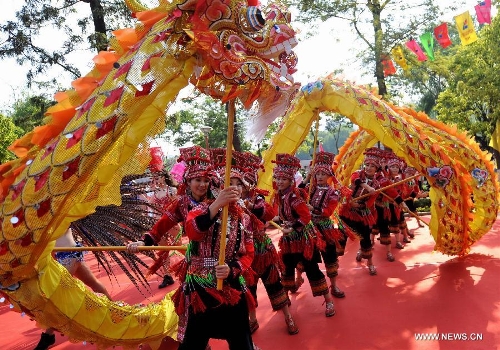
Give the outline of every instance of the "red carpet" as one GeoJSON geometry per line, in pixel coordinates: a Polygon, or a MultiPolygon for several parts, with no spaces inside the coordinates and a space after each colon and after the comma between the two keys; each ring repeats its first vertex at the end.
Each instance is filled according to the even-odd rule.
{"type": "MultiPolygon", "coordinates": [[[[257,312],[260,327],[253,335],[254,342],[264,350],[293,349],[437,349],[441,350],[474,349],[497,349],[500,345],[500,222],[496,222],[492,230],[473,246],[471,254],[462,258],[455,258],[432,252],[433,240],[426,228],[418,228],[414,218],[408,222],[410,229],[416,233],[416,238],[402,250],[392,249],[397,261],[390,263],[385,258],[385,248],[377,244],[374,253],[374,262],[378,270],[378,275],[370,276],[364,263],[357,263],[354,258],[358,247],[358,242],[348,242],[346,253],[340,260],[338,284],[346,293],[345,299],[335,299],[337,314],[329,319],[324,316],[323,298],[313,298],[307,280],[297,293],[292,295],[291,310],[300,329],[297,335],[291,336],[287,334],[282,314],[273,312],[262,285],[259,286],[259,307],[257,312]],[[436,337],[440,339],[417,340],[419,336],[436,337]]],[[[0,303],[0,349],[33,349],[39,339],[40,331],[29,319],[9,310],[9,305],[0,303]]],[[[88,254],[87,258],[93,269],[107,285],[114,299],[135,303],[159,300],[168,289],[156,289],[160,280],[152,279],[151,283],[154,294],[150,299],[146,299],[120,275],[120,284],[110,281],[91,260],[93,254],[88,254]]],[[[65,337],[57,334],[56,350],[71,349],[95,349],[95,345],[70,344],[65,337]]],[[[226,350],[228,345],[222,341],[211,341],[212,350],[226,350]]]]}

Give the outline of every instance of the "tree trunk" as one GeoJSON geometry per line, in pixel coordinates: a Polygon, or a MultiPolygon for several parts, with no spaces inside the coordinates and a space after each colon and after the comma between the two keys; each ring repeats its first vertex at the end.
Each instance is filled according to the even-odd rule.
{"type": "Polygon", "coordinates": [[[375,53],[375,76],[377,81],[378,89],[378,94],[384,97],[387,95],[387,88],[385,82],[385,78],[383,70],[382,60],[383,48],[383,39],[384,35],[381,23],[381,7],[379,1],[368,1],[368,7],[372,13],[373,19],[373,24],[375,39],[374,51],[375,53]]]}
{"type": "Polygon", "coordinates": [[[106,31],[106,26],[104,16],[104,11],[100,0],[90,0],[89,2],[91,9],[93,20],[95,32],[93,37],[94,45],[97,51],[107,51],[108,43],[106,31]]]}
{"type": "Polygon", "coordinates": [[[239,124],[235,121],[237,120],[235,118],[234,128],[233,139],[232,143],[233,143],[234,150],[240,152],[242,151],[242,148],[240,136],[239,124]]]}

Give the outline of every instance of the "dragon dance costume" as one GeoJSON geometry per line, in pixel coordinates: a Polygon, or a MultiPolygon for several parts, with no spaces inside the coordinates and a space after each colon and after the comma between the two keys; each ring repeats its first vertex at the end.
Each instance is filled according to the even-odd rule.
{"type": "Polygon", "coordinates": [[[250,282],[248,286],[255,300],[257,307],[257,281],[261,279],[274,311],[280,310],[289,303],[289,298],[282,285],[280,274],[280,259],[275,246],[271,239],[267,234],[264,224],[268,221],[272,220],[276,214],[274,208],[265,199],[265,195],[269,195],[268,191],[262,191],[255,187],[257,180],[257,172],[261,167],[261,158],[248,152],[244,152],[242,157],[236,157],[242,164],[241,169],[243,173],[241,179],[246,187],[251,189],[246,193],[247,197],[243,199],[244,207],[250,214],[252,221],[252,225],[254,245],[254,258],[251,265],[252,269],[255,273],[255,278],[250,282]],[[251,207],[246,203],[252,203],[251,207]]]}
{"type": "MultiPolygon", "coordinates": [[[[219,263],[221,219],[220,212],[211,219],[209,207],[213,200],[205,199],[194,204],[191,197],[185,196],[173,206],[176,210],[168,211],[162,221],[157,224],[159,228],[184,217],[184,229],[190,241],[184,259],[175,268],[180,284],[173,297],[176,311],[179,316],[178,339],[181,343],[179,349],[200,349],[204,350],[210,338],[226,339],[231,349],[253,349],[248,320],[248,307],[255,307],[254,300],[246,286],[245,277],[250,278],[253,274],[250,268],[254,253],[250,218],[239,205],[233,204],[229,205],[228,226],[226,236],[225,262],[231,269],[230,275],[225,280],[221,291],[217,290],[217,280],[215,274],[215,268],[219,263]]],[[[212,178],[214,174],[209,152],[197,146],[182,150],[187,166],[186,179],[193,179],[199,177],[212,178]]]]}
{"type": "Polygon", "coordinates": [[[338,256],[343,254],[344,248],[346,244],[346,236],[337,228],[335,228],[333,220],[331,218],[339,202],[339,193],[331,184],[323,185],[316,184],[315,178],[316,174],[321,171],[329,177],[334,176],[331,167],[334,161],[334,154],[327,152],[318,152],[315,159],[315,163],[311,172],[313,177],[312,182],[304,188],[310,193],[309,199],[309,203],[312,207],[312,222],[319,232],[319,235],[325,243],[325,249],[320,251],[326,270],[327,277],[332,278],[337,276],[339,267],[338,256]]]}
{"type": "MultiPolygon", "coordinates": [[[[365,184],[376,190],[381,186],[374,175],[369,175],[363,170],[357,170],[351,175],[350,184],[350,188],[352,192],[352,200],[343,203],[339,211],[339,215],[344,223],[361,237],[360,244],[361,258],[366,259],[371,259],[372,255],[372,243],[370,237],[372,230],[372,226],[376,224],[376,214],[374,205],[377,196],[373,195],[357,200],[357,198],[368,193],[361,185],[365,184]]],[[[380,169],[380,161],[377,155],[367,154],[364,161],[366,165],[370,163],[380,169]]]]}
{"type": "MultiPolygon", "coordinates": [[[[286,290],[293,290],[295,287],[295,269],[298,263],[302,263],[310,284],[313,296],[318,296],[328,294],[328,287],[324,275],[319,268],[318,264],[321,260],[319,249],[324,244],[317,235],[317,231],[311,221],[311,214],[299,190],[292,184],[284,190],[279,190],[274,199],[274,206],[284,227],[294,229],[290,232],[282,235],[279,242],[280,254],[285,267],[282,273],[282,284],[286,290]]],[[[275,161],[276,165],[273,171],[275,178],[283,177],[292,181],[293,183],[294,175],[300,167],[300,161],[295,157],[288,154],[278,154],[275,161]]]]}
{"type": "MultiPolygon", "coordinates": [[[[377,198],[375,204],[377,215],[377,222],[374,227],[373,234],[377,234],[380,233],[380,243],[383,245],[391,245],[391,239],[390,234],[399,235],[400,230],[399,225],[400,219],[402,212],[398,205],[403,202],[403,198],[400,195],[402,185],[397,185],[383,191],[384,195],[380,194],[377,198]]],[[[401,176],[393,177],[379,172],[377,175],[378,182],[381,188],[386,187],[394,183],[402,180],[401,176]]],[[[401,244],[399,241],[399,236],[396,236],[398,249],[401,244]]],[[[389,158],[388,165],[395,164],[393,160],[389,158]]]]}

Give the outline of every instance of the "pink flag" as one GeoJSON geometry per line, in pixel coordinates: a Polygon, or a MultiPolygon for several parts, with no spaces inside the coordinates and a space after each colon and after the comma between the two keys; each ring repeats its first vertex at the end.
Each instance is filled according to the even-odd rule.
{"type": "Polygon", "coordinates": [[[324,149],[321,142],[319,142],[319,146],[318,149],[319,147],[319,152],[324,152],[324,149]]]}
{"type": "Polygon", "coordinates": [[[486,1],[481,1],[479,4],[474,7],[476,12],[477,18],[479,24],[485,24],[483,23],[491,24],[491,0],[484,0],[486,1]]]}
{"type": "Polygon", "coordinates": [[[425,61],[427,60],[427,56],[425,54],[422,50],[419,44],[413,39],[412,39],[407,42],[406,41],[406,45],[410,50],[416,54],[419,61],[425,61]]]}
{"type": "Polygon", "coordinates": [[[436,39],[442,48],[445,48],[451,45],[452,43],[449,37],[447,23],[442,23],[442,24],[434,28],[434,35],[436,39]]]}

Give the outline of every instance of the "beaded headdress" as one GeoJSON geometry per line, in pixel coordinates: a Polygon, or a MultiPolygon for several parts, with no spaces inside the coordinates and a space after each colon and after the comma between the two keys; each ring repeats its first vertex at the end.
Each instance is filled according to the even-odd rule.
{"type": "Polygon", "coordinates": [[[328,152],[322,151],[317,153],[316,152],[315,162],[312,169],[312,173],[313,175],[320,171],[324,172],[330,176],[334,175],[333,174],[332,166],[334,163],[335,154],[328,152]]]}
{"type": "Polygon", "coordinates": [[[184,174],[184,179],[189,180],[198,177],[210,177],[212,176],[211,172],[212,168],[210,154],[208,150],[196,145],[194,146],[180,149],[180,156],[178,162],[184,161],[186,164],[186,170],[184,174]]]}
{"type": "Polygon", "coordinates": [[[262,159],[258,156],[252,153],[248,152],[243,153],[245,164],[245,168],[246,168],[245,172],[243,176],[246,181],[251,185],[255,186],[258,180],[257,173],[261,168],[264,172],[264,167],[262,163],[262,159]]]}
{"type": "MultiPolygon", "coordinates": [[[[247,187],[249,186],[248,182],[245,180],[244,175],[246,171],[245,164],[245,160],[244,155],[240,152],[236,151],[232,151],[231,167],[231,171],[230,178],[237,178],[247,187]]],[[[210,150],[212,158],[212,162],[213,166],[220,176],[224,176],[226,168],[226,148],[215,148],[210,150]]]]}
{"type": "Polygon", "coordinates": [[[286,153],[276,154],[276,160],[271,161],[276,164],[273,170],[273,175],[276,179],[279,177],[289,179],[293,181],[296,173],[301,167],[299,158],[286,153]]]}
{"type": "Polygon", "coordinates": [[[390,167],[396,165],[401,169],[402,169],[404,165],[404,161],[400,158],[393,154],[392,156],[387,159],[387,167],[390,167]]]}
{"type": "Polygon", "coordinates": [[[374,147],[365,150],[364,155],[364,164],[372,164],[379,168],[381,167],[381,160],[384,156],[384,151],[378,148],[374,147]]]}

